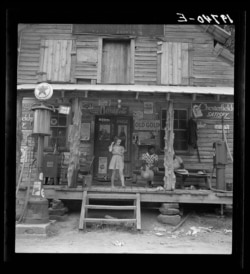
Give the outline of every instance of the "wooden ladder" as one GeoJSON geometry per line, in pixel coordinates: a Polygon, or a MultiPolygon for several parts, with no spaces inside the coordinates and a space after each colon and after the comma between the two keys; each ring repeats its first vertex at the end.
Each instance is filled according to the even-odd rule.
{"type": "Polygon", "coordinates": [[[141,218],[140,197],[140,193],[133,194],[115,193],[87,193],[86,189],[83,194],[80,219],[79,224],[79,230],[86,229],[86,223],[103,223],[107,224],[114,223],[135,223],[137,230],[141,230],[141,218]],[[119,210],[134,210],[134,218],[130,219],[121,219],[91,218],[87,218],[88,209],[96,209],[119,210]],[[95,205],[89,204],[89,199],[104,200],[133,200],[135,205],[95,205]]]}

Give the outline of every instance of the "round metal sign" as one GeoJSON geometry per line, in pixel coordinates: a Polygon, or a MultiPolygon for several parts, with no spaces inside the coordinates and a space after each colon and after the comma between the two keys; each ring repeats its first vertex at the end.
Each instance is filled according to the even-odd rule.
{"type": "Polygon", "coordinates": [[[35,97],[39,100],[47,100],[51,98],[53,94],[53,89],[51,85],[47,83],[40,83],[35,89],[35,97]]]}

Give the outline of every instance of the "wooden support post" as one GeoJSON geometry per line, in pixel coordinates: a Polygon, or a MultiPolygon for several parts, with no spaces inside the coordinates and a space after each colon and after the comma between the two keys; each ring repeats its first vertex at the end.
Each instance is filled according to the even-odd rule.
{"type": "Polygon", "coordinates": [[[219,101],[220,101],[220,95],[218,94],[216,94],[216,100],[219,101]]]}
{"type": "Polygon", "coordinates": [[[84,223],[85,214],[86,216],[85,208],[87,197],[87,191],[85,191],[83,192],[82,203],[80,217],[79,225],[79,229],[85,229],[86,225],[85,221],[84,223]]]}
{"type": "Polygon", "coordinates": [[[170,99],[170,93],[166,93],[166,100],[169,101],[170,99]]]}
{"type": "Polygon", "coordinates": [[[16,144],[16,184],[18,181],[20,166],[21,150],[22,132],[22,98],[21,96],[17,96],[17,112],[16,129],[16,137],[17,135],[16,144]]]}
{"type": "Polygon", "coordinates": [[[196,93],[192,94],[192,100],[195,101],[196,99],[196,94],[194,94],[196,93]]]}
{"type": "Polygon", "coordinates": [[[136,92],[136,100],[138,100],[139,96],[139,92],[136,92]]]}
{"type": "Polygon", "coordinates": [[[136,226],[139,231],[141,228],[141,215],[140,200],[140,193],[136,193],[136,226]]]}
{"type": "Polygon", "coordinates": [[[176,180],[174,172],[173,163],[173,157],[174,151],[173,147],[174,137],[173,127],[174,117],[173,105],[173,101],[168,101],[167,113],[166,122],[165,135],[164,140],[165,138],[164,158],[165,175],[164,178],[164,188],[167,190],[174,190],[175,188],[175,184],[176,180]]]}
{"type": "Polygon", "coordinates": [[[73,125],[71,125],[71,129],[69,133],[70,153],[70,157],[67,175],[68,185],[70,187],[74,187],[76,182],[76,178],[79,162],[79,154],[80,140],[81,122],[81,118],[82,114],[81,109],[78,98],[74,98],[73,105],[73,110],[74,114],[73,121],[73,125]]]}
{"type": "Polygon", "coordinates": [[[85,98],[88,98],[88,90],[85,90],[85,98]]]}

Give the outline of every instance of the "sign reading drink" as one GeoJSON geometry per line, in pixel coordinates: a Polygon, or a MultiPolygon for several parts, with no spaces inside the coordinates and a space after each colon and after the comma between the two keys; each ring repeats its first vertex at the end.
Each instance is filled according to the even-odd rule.
{"type": "Polygon", "coordinates": [[[135,120],[134,123],[134,129],[137,130],[141,130],[148,131],[146,130],[153,131],[159,131],[160,129],[160,120],[135,120]]]}
{"type": "Polygon", "coordinates": [[[234,105],[233,103],[194,103],[196,104],[192,104],[192,109],[194,118],[205,119],[210,119],[215,120],[224,118],[224,120],[231,120],[233,119],[234,105]]]}

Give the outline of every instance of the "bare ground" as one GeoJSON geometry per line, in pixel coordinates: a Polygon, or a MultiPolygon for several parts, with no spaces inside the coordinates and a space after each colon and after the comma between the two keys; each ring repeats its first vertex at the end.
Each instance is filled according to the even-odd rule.
{"type": "MultiPolygon", "coordinates": [[[[57,221],[51,227],[47,237],[43,238],[29,235],[21,235],[16,238],[16,253],[107,253],[158,254],[231,254],[232,250],[232,218],[231,214],[225,214],[223,218],[219,214],[202,212],[197,213],[193,212],[179,229],[172,233],[173,226],[161,224],[157,220],[157,216],[159,215],[159,211],[155,209],[142,209],[142,230],[138,232],[134,228],[127,225],[118,226],[104,225],[96,225],[88,226],[86,231],[79,231],[78,228],[80,212],[69,212],[64,221],[57,221]],[[194,230],[189,228],[194,227],[211,227],[211,231],[202,230],[193,235],[186,235],[194,230]]],[[[117,216],[113,212],[104,211],[103,215],[117,216]]],[[[129,217],[128,213],[124,212],[119,218],[125,217],[129,217]]]]}

